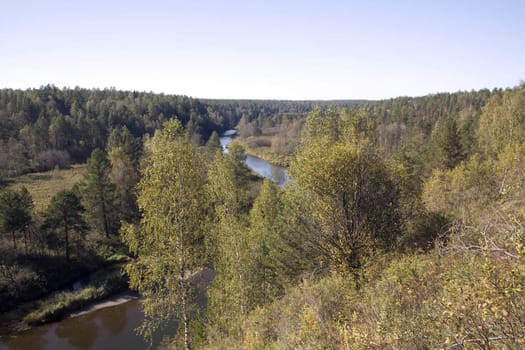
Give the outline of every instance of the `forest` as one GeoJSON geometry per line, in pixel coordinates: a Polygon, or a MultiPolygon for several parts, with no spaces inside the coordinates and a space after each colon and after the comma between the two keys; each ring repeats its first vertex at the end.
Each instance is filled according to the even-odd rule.
{"type": "Polygon", "coordinates": [[[68,295],[59,308],[55,299],[19,316],[27,323],[36,324],[61,317],[67,309],[129,287],[140,292],[145,320],[138,333],[150,340],[154,330],[175,318],[180,328],[165,347],[194,349],[519,349],[525,347],[525,202],[525,84],[513,88],[439,94],[377,101],[314,101],[200,100],[187,97],[113,90],[61,89],[51,86],[30,90],[0,90],[0,233],[0,311],[20,310],[25,302],[41,299],[88,272],[107,271],[92,285],[88,296],[68,295]],[[23,186],[13,186],[20,177],[72,169],[81,165],[85,168],[79,182],[49,194],[49,201],[36,210],[32,192],[23,186]],[[247,153],[287,167],[290,180],[282,188],[249,172],[243,161],[247,153]],[[222,151],[218,135],[232,127],[240,132],[226,154],[222,151]],[[215,274],[209,286],[201,283],[199,276],[207,269],[215,274]],[[197,299],[199,290],[205,290],[207,303],[204,309],[197,299]]]}

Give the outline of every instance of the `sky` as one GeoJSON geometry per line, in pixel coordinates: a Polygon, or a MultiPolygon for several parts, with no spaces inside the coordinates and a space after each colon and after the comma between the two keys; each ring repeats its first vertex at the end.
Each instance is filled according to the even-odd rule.
{"type": "Polygon", "coordinates": [[[444,92],[513,87],[525,80],[525,0],[367,0],[357,1],[229,0],[142,0],[0,0],[0,88],[35,88],[49,84],[61,87],[109,88],[184,95],[200,98],[271,99],[381,99],[402,96],[417,96],[444,92]]]}

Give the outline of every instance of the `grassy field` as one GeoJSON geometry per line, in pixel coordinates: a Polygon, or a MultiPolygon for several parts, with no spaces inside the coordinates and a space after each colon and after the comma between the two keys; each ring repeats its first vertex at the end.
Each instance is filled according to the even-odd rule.
{"type": "Polygon", "coordinates": [[[18,177],[8,179],[9,187],[18,189],[24,186],[26,187],[32,196],[35,206],[35,210],[38,212],[45,210],[54,194],[62,190],[72,188],[74,184],[82,181],[86,168],[86,164],[82,164],[78,165],[73,165],[70,169],[54,170],[46,172],[26,174],[18,177]]]}

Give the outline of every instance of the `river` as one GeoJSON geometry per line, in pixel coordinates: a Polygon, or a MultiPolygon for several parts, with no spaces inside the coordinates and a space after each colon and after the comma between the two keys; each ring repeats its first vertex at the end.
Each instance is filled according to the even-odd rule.
{"type": "MultiPolygon", "coordinates": [[[[260,175],[271,180],[280,186],[282,186],[288,181],[288,177],[285,168],[278,166],[272,164],[258,157],[247,154],[246,157],[245,162],[248,167],[249,168],[260,175]]],[[[228,153],[227,146],[230,142],[231,143],[236,134],[236,130],[228,130],[220,138],[220,142],[224,152],[228,153]]]]}
{"type": "Polygon", "coordinates": [[[0,349],[20,350],[83,349],[144,349],[148,347],[143,339],[134,332],[135,328],[139,326],[143,318],[138,299],[134,299],[116,306],[101,309],[79,316],[65,319],[59,322],[36,327],[2,340],[0,344],[0,349]]]}
{"type": "MultiPolygon", "coordinates": [[[[131,350],[148,348],[142,337],[137,335],[134,330],[140,325],[144,317],[138,300],[133,299],[117,305],[100,309],[78,316],[65,319],[61,321],[40,326],[0,339],[0,350],[63,350],[80,349],[84,350],[91,349],[122,349],[131,350]]],[[[249,168],[262,176],[270,179],[281,186],[287,182],[288,178],[285,169],[271,164],[255,156],[247,155],[245,162],[249,168]]],[[[158,331],[154,338],[154,347],[159,345],[164,336],[170,336],[174,334],[175,326],[158,331]]],[[[220,139],[223,150],[227,153],[227,145],[232,141],[236,134],[235,130],[229,130],[220,139]]]]}

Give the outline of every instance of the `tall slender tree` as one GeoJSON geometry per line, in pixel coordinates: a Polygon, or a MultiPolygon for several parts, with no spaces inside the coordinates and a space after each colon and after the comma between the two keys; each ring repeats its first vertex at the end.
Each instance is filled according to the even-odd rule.
{"type": "Polygon", "coordinates": [[[111,165],[105,153],[99,149],[95,149],[92,154],[87,163],[87,171],[84,177],[84,180],[81,186],[82,204],[86,209],[86,213],[93,227],[100,232],[104,233],[106,237],[118,231],[118,221],[115,209],[115,185],[111,182],[110,177],[111,165]]]}
{"type": "Polygon", "coordinates": [[[287,246],[287,242],[283,241],[283,231],[285,226],[284,219],[284,204],[281,198],[280,189],[273,183],[267,179],[263,183],[260,193],[256,199],[250,212],[250,261],[250,272],[249,276],[252,284],[255,288],[250,288],[250,293],[252,304],[256,305],[260,305],[268,302],[282,293],[284,286],[283,278],[285,254],[287,246]]]}
{"type": "Polygon", "coordinates": [[[81,234],[86,232],[88,227],[82,216],[84,209],[77,195],[72,190],[63,190],[54,195],[45,213],[45,220],[43,226],[44,229],[48,229],[57,234],[62,234],[64,237],[65,256],[67,261],[70,261],[70,235],[73,233],[81,234]]]}
{"type": "Polygon", "coordinates": [[[204,194],[205,170],[200,152],[191,142],[177,120],[166,122],[163,131],[156,133],[147,146],[146,166],[143,171],[141,180],[138,185],[138,202],[142,215],[139,225],[126,225],[123,229],[123,238],[136,259],[126,267],[130,277],[130,286],[140,292],[143,296],[142,302],[146,318],[141,328],[141,333],[151,340],[152,332],[164,321],[175,318],[180,321],[184,335],[184,348],[191,349],[190,323],[196,314],[196,300],[193,294],[189,277],[203,265],[204,248],[203,243],[203,223],[205,219],[205,198],[204,194]]]}
{"type": "Polygon", "coordinates": [[[236,175],[238,159],[231,155],[224,155],[218,150],[213,161],[210,165],[208,173],[208,182],[207,189],[208,197],[212,202],[215,214],[215,224],[211,238],[213,265],[217,274],[212,284],[208,290],[209,302],[208,314],[211,322],[219,334],[238,334],[240,323],[249,311],[249,304],[248,295],[250,288],[248,275],[249,271],[248,224],[247,216],[243,211],[243,204],[245,199],[236,175]]]}
{"type": "Polygon", "coordinates": [[[14,249],[17,250],[16,239],[17,233],[26,231],[32,220],[32,216],[33,202],[31,196],[25,187],[24,187],[18,191],[10,189],[5,189],[0,192],[0,229],[6,233],[11,234],[14,249]]]}
{"type": "Polygon", "coordinates": [[[434,154],[435,159],[438,162],[437,166],[442,169],[452,169],[461,162],[465,158],[461,142],[461,138],[455,118],[451,116],[446,116],[440,120],[436,131],[435,140],[438,155],[434,154]]]}

